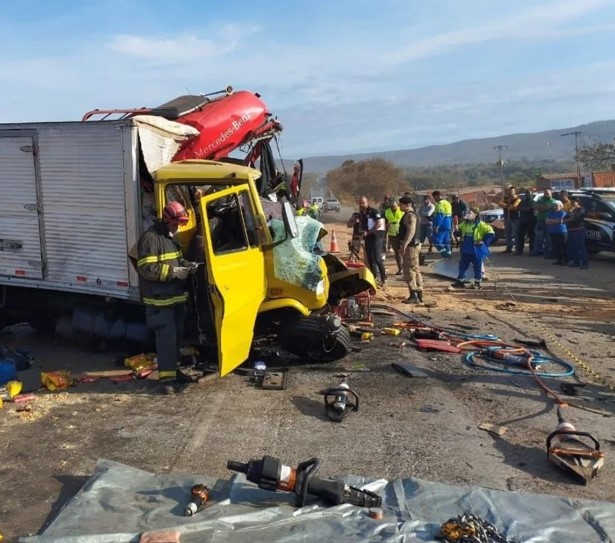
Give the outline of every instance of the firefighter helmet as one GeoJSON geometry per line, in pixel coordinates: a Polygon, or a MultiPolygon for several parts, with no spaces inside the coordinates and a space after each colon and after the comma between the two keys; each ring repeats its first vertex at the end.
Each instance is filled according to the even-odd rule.
{"type": "Polygon", "coordinates": [[[185,208],[180,202],[176,201],[171,201],[164,207],[163,212],[163,219],[165,223],[178,225],[181,224],[186,224],[188,221],[188,214],[185,208]]]}

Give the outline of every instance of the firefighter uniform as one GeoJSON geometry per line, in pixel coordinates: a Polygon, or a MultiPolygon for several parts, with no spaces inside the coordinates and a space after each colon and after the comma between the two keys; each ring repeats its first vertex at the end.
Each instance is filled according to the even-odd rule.
{"type": "Polygon", "coordinates": [[[180,351],[184,328],[184,322],[188,297],[183,280],[175,278],[173,274],[174,268],[184,266],[189,263],[182,257],[180,245],[170,232],[167,224],[157,219],[152,226],[142,234],[138,244],[138,262],[139,284],[142,300],[146,307],[146,323],[154,331],[160,380],[175,380],[177,376],[177,366],[180,360],[180,351]]]}
{"type": "Polygon", "coordinates": [[[465,219],[459,225],[459,229],[461,237],[460,253],[461,253],[457,280],[455,286],[463,286],[466,272],[472,263],[474,274],[474,287],[480,287],[482,276],[483,263],[485,259],[490,253],[489,246],[495,238],[494,231],[490,225],[480,220],[478,213],[472,212],[471,214],[467,214],[465,219]]]}

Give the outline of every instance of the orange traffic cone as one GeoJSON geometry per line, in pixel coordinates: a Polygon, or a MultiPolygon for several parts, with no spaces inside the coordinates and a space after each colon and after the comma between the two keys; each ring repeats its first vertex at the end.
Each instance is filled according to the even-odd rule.
{"type": "Polygon", "coordinates": [[[340,253],[339,249],[336,235],[335,230],[332,230],[331,237],[330,248],[329,252],[332,253],[340,253]]]}

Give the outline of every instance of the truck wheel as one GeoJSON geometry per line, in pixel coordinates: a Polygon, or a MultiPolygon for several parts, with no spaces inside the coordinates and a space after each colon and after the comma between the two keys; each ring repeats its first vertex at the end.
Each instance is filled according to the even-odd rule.
{"type": "Polygon", "coordinates": [[[352,351],[350,333],[345,327],[341,326],[331,334],[320,318],[298,318],[283,326],[278,333],[278,339],[282,348],[291,353],[308,360],[327,362],[338,360],[343,358],[352,351]]]}

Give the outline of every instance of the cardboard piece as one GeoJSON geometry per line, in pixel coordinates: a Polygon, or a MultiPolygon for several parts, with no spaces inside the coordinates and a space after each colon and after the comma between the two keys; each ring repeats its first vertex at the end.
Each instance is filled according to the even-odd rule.
{"type": "Polygon", "coordinates": [[[483,423],[478,426],[479,429],[487,431],[499,437],[501,437],[509,428],[505,426],[501,426],[489,423],[483,423]]]}

